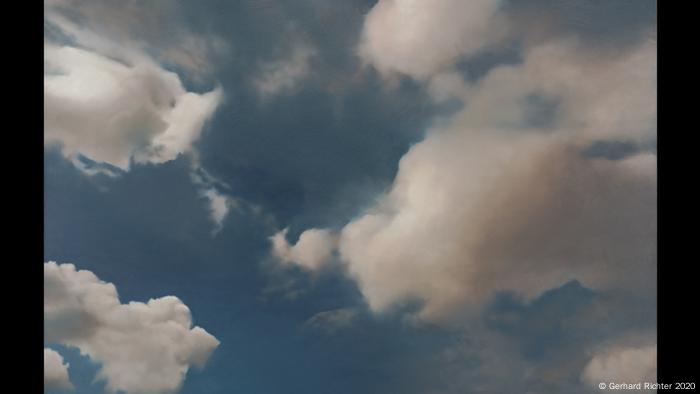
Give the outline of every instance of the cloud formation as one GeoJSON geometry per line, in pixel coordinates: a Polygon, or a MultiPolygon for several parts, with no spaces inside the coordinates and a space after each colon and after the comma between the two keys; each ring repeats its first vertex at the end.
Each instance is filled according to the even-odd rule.
{"type": "Polygon", "coordinates": [[[315,270],[320,268],[331,256],[333,251],[336,247],[337,241],[337,236],[327,229],[312,229],[304,231],[300,236],[296,244],[292,246],[286,239],[288,229],[284,229],[271,237],[272,247],[272,252],[275,257],[284,263],[289,264],[293,263],[310,270],[315,270]]]}
{"type": "Polygon", "coordinates": [[[70,381],[68,373],[69,364],[65,363],[61,355],[53,349],[45,348],[44,351],[44,387],[48,389],[69,390],[73,389],[73,385],[70,381]]]}
{"type": "Polygon", "coordinates": [[[97,377],[106,381],[106,388],[111,392],[123,391],[129,393],[165,393],[178,391],[190,366],[202,367],[219,343],[217,339],[200,327],[192,327],[192,318],[189,308],[176,297],[170,296],[150,300],[146,303],[139,302],[121,303],[114,285],[102,281],[89,271],[77,270],[73,264],[44,263],[44,297],[45,341],[79,348],[81,353],[102,364],[97,377]]]}
{"type": "MultiPolygon", "coordinates": [[[[655,141],[656,128],[656,43],[645,42],[614,54],[583,51],[576,41],[559,39],[528,49],[521,64],[494,67],[479,81],[449,95],[460,97],[465,107],[451,118],[438,120],[422,142],[412,147],[399,163],[399,171],[389,192],[363,215],[347,224],[340,232],[338,250],[348,275],[356,280],[371,309],[381,311],[398,302],[422,300],[421,318],[438,321],[461,309],[478,305],[497,291],[510,290],[532,297],[575,278],[591,289],[631,292],[649,292],[648,282],[654,283],[656,260],[656,155],[645,151],[619,160],[587,157],[581,152],[598,140],[655,141]]],[[[294,250],[280,241],[274,250],[294,250]]],[[[282,260],[300,263],[301,258],[287,258],[282,260]]],[[[321,266],[317,260],[306,268],[321,266]]]]}
{"type": "MultiPolygon", "coordinates": [[[[212,72],[211,59],[227,52],[227,46],[216,36],[204,37],[175,26],[174,11],[166,4],[131,2],[87,2],[80,0],[66,0],[45,3],[44,86],[44,142],[46,146],[56,146],[79,170],[88,175],[102,174],[117,176],[123,171],[128,171],[133,164],[157,164],[176,159],[181,154],[197,155],[194,145],[201,135],[206,124],[225,99],[220,85],[207,92],[191,91],[184,87],[182,76],[171,70],[177,70],[193,81],[201,81],[212,72]],[[173,34],[161,34],[165,29],[173,34]],[[87,165],[84,159],[95,164],[87,165]]],[[[216,231],[220,230],[230,200],[209,185],[202,185],[200,192],[207,200],[216,231]]],[[[193,172],[198,166],[198,160],[193,158],[193,172]]]]}
{"type": "Polygon", "coordinates": [[[75,160],[79,154],[97,162],[107,163],[127,171],[132,161],[138,163],[161,163],[172,160],[182,153],[188,152],[201,133],[204,124],[211,116],[223,98],[222,90],[217,88],[210,92],[201,94],[185,91],[177,74],[167,71],[146,56],[128,55],[122,62],[100,53],[96,50],[47,42],[44,49],[45,65],[44,88],[45,122],[44,139],[46,144],[58,144],[65,157],[75,160]]]}
{"type": "Polygon", "coordinates": [[[359,49],[359,54],[365,63],[373,66],[381,73],[385,75],[398,72],[419,79],[423,79],[445,68],[450,68],[458,59],[474,54],[502,36],[504,26],[497,16],[497,12],[501,4],[501,0],[476,0],[472,1],[450,0],[439,0],[427,2],[418,0],[381,0],[375,4],[365,19],[359,49]]]}

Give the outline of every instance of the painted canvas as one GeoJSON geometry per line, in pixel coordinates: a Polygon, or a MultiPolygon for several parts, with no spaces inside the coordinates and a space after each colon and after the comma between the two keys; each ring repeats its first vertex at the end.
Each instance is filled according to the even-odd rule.
{"type": "Polygon", "coordinates": [[[46,393],[201,394],[322,394],[591,393],[657,383],[657,8],[654,0],[347,0],[244,0],[236,1],[44,0],[44,387],[46,393]]]}

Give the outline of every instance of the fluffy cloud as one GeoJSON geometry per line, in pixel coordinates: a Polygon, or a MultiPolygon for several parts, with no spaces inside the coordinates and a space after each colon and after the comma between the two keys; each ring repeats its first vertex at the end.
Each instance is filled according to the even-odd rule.
{"type": "Polygon", "coordinates": [[[626,383],[650,382],[651,383],[656,382],[657,378],[657,347],[655,344],[646,346],[634,347],[615,347],[604,350],[595,355],[586,366],[581,376],[583,381],[592,386],[597,388],[599,383],[603,382],[626,383]]]}
{"type": "Polygon", "coordinates": [[[271,237],[273,255],[285,264],[293,263],[310,270],[319,269],[331,256],[337,242],[337,235],[326,229],[311,229],[303,232],[294,246],[290,245],[286,239],[287,229],[285,229],[271,237]]]}
{"type": "Polygon", "coordinates": [[[459,58],[472,55],[500,37],[504,27],[497,16],[501,0],[476,0],[472,1],[452,0],[438,0],[429,2],[418,0],[380,0],[371,10],[365,19],[358,53],[366,63],[372,65],[384,75],[397,72],[409,75],[417,79],[423,79],[444,68],[449,67],[459,58]]]}
{"type": "MultiPolygon", "coordinates": [[[[134,2],[86,2],[82,0],[65,0],[45,4],[46,23],[44,53],[45,70],[44,81],[44,141],[46,146],[56,146],[80,170],[88,175],[102,174],[118,176],[119,170],[128,171],[132,163],[162,163],[175,159],[181,154],[189,154],[193,159],[193,173],[198,168],[194,144],[200,137],[205,125],[223,101],[223,91],[219,86],[208,92],[200,93],[187,90],[178,74],[164,67],[186,71],[190,79],[200,81],[211,72],[209,58],[227,51],[226,45],[217,37],[202,37],[173,26],[175,19],[168,5],[134,2]],[[66,16],[79,16],[80,25],[66,16]],[[87,166],[83,157],[97,164],[87,166]],[[173,34],[162,35],[167,30],[173,34]]],[[[209,185],[201,184],[200,193],[207,199],[216,233],[220,228],[231,201],[209,185]]]]}
{"type": "Polygon", "coordinates": [[[162,163],[176,158],[179,154],[189,151],[193,142],[200,136],[204,123],[213,113],[223,98],[221,88],[202,94],[187,92],[183,87],[177,74],[165,70],[153,62],[143,59],[133,59],[128,63],[113,59],[88,49],[47,43],[45,47],[44,110],[45,122],[44,139],[46,144],[58,144],[66,157],[74,159],[79,155],[127,170],[132,160],[139,163],[162,163]]]}
{"type": "MultiPolygon", "coordinates": [[[[494,68],[476,84],[447,95],[462,97],[464,110],[429,130],[426,140],[412,147],[402,159],[392,189],[363,215],[347,224],[340,232],[338,251],[348,274],[355,279],[373,311],[382,311],[394,303],[416,299],[424,301],[420,316],[433,321],[453,315],[455,310],[479,304],[499,290],[511,290],[532,297],[575,278],[592,289],[632,292],[654,292],[647,285],[654,282],[656,259],[656,155],[646,151],[619,160],[585,157],[584,150],[597,140],[653,141],[655,137],[656,103],[656,46],[647,42],[614,55],[581,51],[576,41],[556,41],[529,49],[522,64],[494,68]]],[[[278,257],[293,249],[281,241],[274,246],[278,257]]],[[[320,266],[317,260],[306,268],[320,266]]],[[[288,256],[283,261],[300,261],[288,256]]]]}
{"type": "Polygon", "coordinates": [[[655,270],[655,178],[636,173],[653,173],[655,158],[646,156],[620,162],[595,161],[582,158],[564,142],[549,142],[536,137],[492,136],[467,136],[436,136],[416,147],[403,158],[394,187],[377,208],[349,224],[342,230],[339,253],[373,309],[380,311],[396,302],[416,298],[425,300],[422,316],[431,319],[447,316],[466,304],[482,301],[497,290],[514,290],[531,297],[571,279],[578,279],[595,290],[626,284],[642,286],[655,270]]]}
{"type": "Polygon", "coordinates": [[[83,270],[78,271],[72,264],[59,264],[49,262],[44,264],[44,298],[45,342],[77,347],[84,354],[102,365],[97,377],[104,380],[109,391],[122,391],[130,393],[163,393],[175,391],[180,387],[190,366],[203,367],[213,350],[219,345],[219,341],[200,327],[192,327],[192,318],[189,308],[176,297],[170,296],[150,300],[146,303],[139,302],[121,303],[114,285],[102,281],[91,272],[83,270]]]}
{"type": "Polygon", "coordinates": [[[648,140],[656,137],[656,44],[650,41],[622,49],[616,55],[592,49],[573,39],[548,42],[525,50],[523,63],[493,67],[482,79],[468,86],[454,72],[434,75],[427,87],[434,99],[458,98],[464,102],[465,109],[449,120],[460,128],[485,129],[494,128],[577,135],[587,139],[600,139],[648,140]]]}
{"type": "MultiPolygon", "coordinates": [[[[206,93],[189,92],[184,88],[179,75],[166,69],[150,54],[153,50],[132,34],[147,25],[159,25],[163,18],[157,16],[161,11],[147,7],[140,10],[135,2],[120,6],[108,3],[85,3],[76,0],[45,4],[46,28],[44,51],[44,115],[45,119],[44,140],[46,145],[58,145],[65,156],[77,163],[79,156],[127,170],[131,163],[163,163],[192,150],[192,144],[199,138],[204,124],[212,115],[223,99],[221,87],[206,93]],[[65,16],[77,14],[82,17],[80,26],[65,16]]],[[[141,33],[157,41],[152,35],[145,31],[141,33]]]]}
{"type": "Polygon", "coordinates": [[[64,362],[62,356],[54,350],[45,347],[44,352],[44,387],[50,389],[57,389],[68,390],[74,388],[69,378],[68,373],[69,364],[64,362]]]}

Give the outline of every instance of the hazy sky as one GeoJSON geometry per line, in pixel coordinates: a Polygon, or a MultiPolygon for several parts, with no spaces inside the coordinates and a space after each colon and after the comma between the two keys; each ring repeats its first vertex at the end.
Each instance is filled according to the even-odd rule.
{"type": "Polygon", "coordinates": [[[49,393],[423,393],[594,393],[600,382],[656,381],[656,5],[654,1],[512,0],[192,1],[45,0],[44,37],[44,198],[45,388],[49,393]]]}

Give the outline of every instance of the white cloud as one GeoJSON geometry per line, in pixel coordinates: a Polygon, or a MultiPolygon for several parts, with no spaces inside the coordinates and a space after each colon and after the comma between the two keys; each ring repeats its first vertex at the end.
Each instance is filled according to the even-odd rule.
{"type": "Polygon", "coordinates": [[[45,64],[49,71],[44,78],[44,112],[45,120],[44,139],[46,144],[58,144],[66,157],[73,158],[80,154],[94,161],[107,163],[125,170],[129,169],[131,160],[141,163],[160,163],[174,159],[178,154],[187,152],[201,133],[204,122],[212,115],[222,98],[222,90],[218,88],[208,93],[200,94],[185,91],[177,75],[149,62],[126,64],[92,51],[75,47],[45,44],[45,64]]]}
{"type": "Polygon", "coordinates": [[[163,393],[175,391],[180,387],[190,366],[203,367],[213,350],[219,345],[219,341],[200,327],[192,327],[192,319],[189,308],[176,297],[170,296],[150,300],[146,303],[139,302],[121,303],[114,285],[102,281],[89,271],[78,270],[71,264],[59,264],[49,262],[44,264],[44,300],[45,342],[75,347],[101,365],[97,378],[105,380],[107,389],[112,392],[123,391],[130,393],[163,393]]]}
{"type": "Polygon", "coordinates": [[[613,347],[602,351],[594,355],[594,356],[586,366],[581,376],[582,380],[593,387],[598,388],[598,384],[602,382],[607,383],[636,383],[643,382],[655,383],[657,380],[657,347],[655,344],[646,346],[634,347],[613,347]]]}
{"type": "MultiPolygon", "coordinates": [[[[464,109],[439,127],[433,127],[422,142],[413,146],[399,163],[399,170],[390,191],[371,209],[342,228],[337,248],[348,274],[356,280],[371,309],[381,311],[395,303],[416,298],[424,301],[420,317],[436,321],[453,315],[456,310],[475,306],[499,290],[515,290],[530,298],[574,278],[594,289],[649,293],[648,283],[654,283],[656,262],[656,155],[646,152],[618,161],[586,158],[580,153],[596,139],[626,139],[646,141],[656,136],[656,46],[644,44],[613,56],[594,53],[582,54],[575,42],[553,42],[529,50],[522,65],[495,67],[480,82],[448,95],[464,98],[464,109]],[[530,100],[537,95],[552,101],[548,124],[542,127],[532,116],[543,116],[530,100]]],[[[292,249],[279,234],[272,251],[284,261],[300,263],[301,257],[290,257],[292,249]]],[[[317,259],[306,268],[321,267],[317,259]]]]}
{"type": "Polygon", "coordinates": [[[273,255],[284,263],[295,263],[307,269],[314,270],[320,268],[322,264],[330,258],[337,243],[337,236],[327,229],[311,229],[303,232],[294,246],[290,245],[286,239],[287,229],[285,229],[271,237],[273,255]]]}
{"type": "MultiPolygon", "coordinates": [[[[44,141],[46,146],[56,146],[81,171],[87,175],[103,174],[115,177],[121,174],[107,164],[127,172],[133,163],[164,163],[184,154],[190,155],[193,173],[201,170],[194,143],[200,138],[204,128],[224,99],[221,86],[204,93],[189,92],[183,85],[180,75],[165,69],[163,64],[179,66],[191,79],[200,80],[212,70],[209,57],[227,52],[226,44],[218,36],[203,37],[172,26],[177,19],[168,10],[169,6],[125,1],[119,4],[87,2],[79,0],[46,3],[45,9],[47,32],[44,48],[45,73],[44,78],[44,141]],[[64,15],[81,15],[79,26],[64,15]],[[82,156],[98,164],[88,166],[81,160],[82,156]],[[171,35],[162,35],[163,30],[171,31],[171,35]]],[[[212,184],[199,182],[201,196],[207,198],[215,232],[219,231],[233,199],[218,192],[212,184]]]]}
{"type": "Polygon", "coordinates": [[[558,40],[527,49],[522,63],[495,67],[474,85],[465,88],[462,96],[466,108],[452,121],[475,129],[488,128],[505,128],[519,130],[538,127],[532,118],[535,109],[531,101],[533,97],[538,97],[552,104],[551,131],[561,134],[578,134],[588,138],[619,138],[641,140],[656,136],[656,45],[651,42],[644,42],[613,55],[602,51],[595,51],[574,40],[558,40]]]}
{"type": "Polygon", "coordinates": [[[492,135],[437,135],[416,146],[401,160],[399,173],[391,191],[376,208],[344,227],[340,239],[340,254],[373,309],[379,312],[394,303],[414,297],[426,300],[421,316],[432,320],[448,316],[458,308],[480,302],[498,290],[514,290],[531,297],[574,278],[595,289],[625,286],[628,281],[639,287],[653,276],[655,265],[655,178],[632,176],[620,162],[596,161],[583,159],[567,141],[551,142],[536,136],[515,137],[494,131],[492,135]]]}
{"type": "MultiPolygon", "coordinates": [[[[210,118],[223,99],[221,87],[202,94],[187,91],[176,73],[166,70],[144,50],[144,44],[133,40],[127,35],[120,41],[111,40],[85,27],[78,26],[61,15],[58,11],[50,7],[46,12],[49,29],[61,38],[49,37],[45,40],[44,51],[45,72],[44,77],[44,140],[46,145],[58,145],[65,156],[75,162],[79,154],[94,161],[109,164],[127,171],[131,163],[164,163],[192,150],[192,145],[199,137],[205,122],[210,118]]],[[[96,25],[94,12],[86,15],[89,26],[96,25]]],[[[100,17],[105,12],[98,7],[100,17]]],[[[92,9],[89,5],[82,12],[92,9]]]]}
{"type": "Polygon", "coordinates": [[[385,75],[396,72],[408,75],[417,79],[423,79],[443,69],[448,68],[459,59],[476,53],[487,45],[496,41],[506,31],[497,14],[501,0],[436,0],[432,1],[412,0],[379,0],[365,18],[359,50],[359,54],[366,63],[372,65],[380,72],[385,75]]]}
{"type": "Polygon", "coordinates": [[[70,381],[68,373],[69,364],[65,363],[61,355],[54,350],[45,347],[44,352],[44,387],[50,389],[54,389],[69,390],[74,388],[70,381]]]}
{"type": "Polygon", "coordinates": [[[316,50],[309,44],[298,39],[292,45],[288,55],[276,60],[264,64],[259,76],[255,79],[255,85],[262,99],[267,99],[273,96],[290,91],[296,87],[298,83],[308,76],[311,70],[311,61],[316,54],[316,50]]]}

